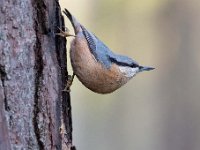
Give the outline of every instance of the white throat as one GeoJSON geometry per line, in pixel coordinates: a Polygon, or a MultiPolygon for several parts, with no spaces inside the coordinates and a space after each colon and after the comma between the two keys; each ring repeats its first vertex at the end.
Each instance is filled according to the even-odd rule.
{"type": "Polygon", "coordinates": [[[130,78],[137,74],[139,71],[139,67],[133,68],[126,66],[128,67],[124,66],[119,66],[120,71],[125,74],[126,77],[130,78]]]}

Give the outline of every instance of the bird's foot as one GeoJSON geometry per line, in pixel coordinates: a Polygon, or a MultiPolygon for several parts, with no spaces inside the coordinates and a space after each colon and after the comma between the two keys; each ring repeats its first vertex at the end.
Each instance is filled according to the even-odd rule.
{"type": "Polygon", "coordinates": [[[60,32],[55,34],[62,37],[67,37],[71,36],[75,37],[76,36],[72,34],[71,35],[69,30],[66,26],[64,31],[58,27],[58,28],[60,32]]]}
{"type": "Polygon", "coordinates": [[[68,79],[65,87],[63,91],[68,92],[72,91],[70,89],[70,88],[73,82],[73,81],[75,74],[73,72],[73,75],[68,75],[68,79]]]}

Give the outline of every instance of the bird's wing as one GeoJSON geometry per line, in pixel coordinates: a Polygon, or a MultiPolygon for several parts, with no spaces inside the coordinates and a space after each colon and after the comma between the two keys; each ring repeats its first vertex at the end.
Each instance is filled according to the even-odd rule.
{"type": "Polygon", "coordinates": [[[106,45],[93,34],[87,30],[82,26],[83,33],[88,43],[88,45],[92,54],[94,55],[95,59],[103,64],[106,68],[110,68],[112,63],[114,63],[118,65],[124,66],[128,66],[132,67],[139,66],[137,62],[136,62],[132,59],[128,57],[121,55],[114,54],[106,45]]]}
{"type": "Polygon", "coordinates": [[[88,43],[89,48],[91,52],[97,61],[101,63],[105,68],[109,69],[111,66],[111,62],[108,57],[109,53],[112,53],[106,45],[101,41],[93,34],[87,30],[86,31],[85,27],[81,26],[83,33],[83,34],[85,37],[88,43]]]}
{"type": "Polygon", "coordinates": [[[96,45],[95,38],[92,36],[93,34],[87,31],[84,26],[81,26],[83,33],[88,43],[88,45],[90,49],[91,53],[95,56],[95,59],[97,54],[96,53],[97,46],[96,45]]]}

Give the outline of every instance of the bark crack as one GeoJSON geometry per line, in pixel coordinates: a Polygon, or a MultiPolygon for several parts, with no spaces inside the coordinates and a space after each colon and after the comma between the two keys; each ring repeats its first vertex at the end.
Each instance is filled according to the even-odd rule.
{"type": "MultiPolygon", "coordinates": [[[[41,124],[39,120],[39,114],[42,113],[41,110],[40,105],[41,107],[40,98],[40,93],[42,88],[42,84],[44,77],[43,72],[44,68],[43,55],[41,38],[44,34],[48,34],[49,32],[48,21],[46,11],[46,7],[47,9],[45,2],[40,0],[32,0],[33,6],[35,9],[36,14],[36,18],[34,18],[35,22],[34,28],[35,28],[36,37],[36,41],[34,49],[35,55],[35,89],[34,104],[34,108],[33,112],[34,112],[33,122],[34,130],[38,144],[40,150],[41,150],[45,149],[45,145],[43,141],[42,142],[41,128],[40,126],[41,124]]],[[[51,122],[52,122],[51,118],[51,114],[47,112],[49,117],[50,122],[49,129],[50,132],[48,133],[51,133],[51,122]]],[[[52,145],[53,143],[52,135],[50,135],[50,138],[52,145]]]]}
{"type": "Polygon", "coordinates": [[[9,111],[10,110],[9,105],[8,107],[7,96],[5,86],[5,81],[7,77],[6,78],[7,75],[5,70],[5,66],[0,65],[0,77],[2,84],[3,88],[4,100],[4,106],[6,111],[9,111]]]}
{"type": "Polygon", "coordinates": [[[35,9],[36,14],[36,18],[34,18],[35,22],[34,29],[35,29],[36,37],[36,42],[34,47],[35,57],[35,67],[34,65],[35,73],[35,90],[34,99],[33,118],[33,122],[34,130],[35,134],[39,149],[41,150],[45,149],[45,146],[42,140],[41,139],[41,130],[39,126],[40,124],[39,120],[40,106],[40,95],[43,78],[43,72],[44,66],[43,57],[42,46],[40,37],[44,34],[47,33],[46,22],[46,16],[45,12],[46,6],[44,3],[44,1],[37,0],[33,0],[32,2],[35,9]]]}
{"type": "MultiPolygon", "coordinates": [[[[33,121],[34,130],[36,137],[36,139],[38,143],[39,149],[42,150],[44,149],[44,145],[42,141],[41,142],[40,130],[38,125],[39,123],[38,119],[40,111],[39,104],[40,95],[39,95],[41,87],[41,85],[43,78],[43,65],[42,52],[40,40],[38,38],[39,34],[38,36],[36,32],[37,38],[34,49],[35,51],[35,88],[34,103],[34,107],[33,114],[34,112],[33,121]]],[[[37,32],[37,29],[36,30],[37,32]]]]}
{"type": "Polygon", "coordinates": [[[52,120],[50,108],[47,106],[51,106],[48,104],[48,101],[46,101],[47,111],[48,116],[49,120],[48,127],[49,132],[49,136],[51,143],[51,147],[52,149],[54,143],[53,140],[52,130],[53,132],[52,128],[53,122],[52,120]]]}

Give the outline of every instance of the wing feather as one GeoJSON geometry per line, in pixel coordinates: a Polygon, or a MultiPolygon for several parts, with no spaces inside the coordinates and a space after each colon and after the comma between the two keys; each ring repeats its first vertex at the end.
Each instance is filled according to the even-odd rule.
{"type": "Polygon", "coordinates": [[[114,54],[106,45],[93,34],[89,32],[89,31],[84,28],[86,27],[81,26],[82,30],[83,30],[83,34],[85,37],[88,43],[88,45],[92,54],[94,55],[95,59],[103,64],[104,66],[105,67],[109,69],[110,68],[112,63],[114,63],[118,65],[125,66],[136,67],[140,65],[137,62],[130,58],[126,56],[114,54]]]}

